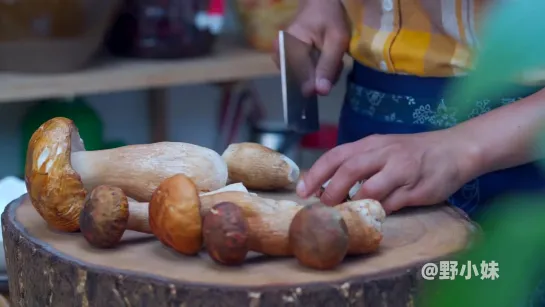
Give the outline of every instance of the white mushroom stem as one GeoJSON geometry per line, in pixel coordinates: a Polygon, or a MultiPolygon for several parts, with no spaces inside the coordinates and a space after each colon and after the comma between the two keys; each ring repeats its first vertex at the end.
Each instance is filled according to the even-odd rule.
{"type": "Polygon", "coordinates": [[[108,150],[71,152],[71,167],[78,173],[85,187],[89,191],[99,185],[107,185],[119,187],[125,192],[127,196],[138,201],[146,202],[150,200],[153,192],[162,181],[177,174],[183,174],[192,179],[200,191],[213,191],[225,186],[228,177],[227,166],[219,154],[208,148],[186,143],[168,142],[162,142],[153,144],[139,145],[132,145],[108,150]]]}
{"type": "Polygon", "coordinates": [[[127,229],[150,234],[152,233],[149,224],[149,213],[148,215],[149,207],[149,203],[135,202],[129,200],[129,218],[127,224],[127,229]]]}

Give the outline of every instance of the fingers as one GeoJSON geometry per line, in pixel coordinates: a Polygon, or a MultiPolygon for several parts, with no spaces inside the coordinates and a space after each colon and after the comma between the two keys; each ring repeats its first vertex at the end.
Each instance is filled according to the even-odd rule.
{"type": "Polygon", "coordinates": [[[320,198],[321,202],[327,205],[333,206],[343,202],[354,184],[360,180],[371,177],[382,169],[386,161],[384,157],[368,155],[358,155],[344,161],[337,170],[331,179],[320,198]]]}
{"type": "Polygon", "coordinates": [[[404,185],[407,180],[405,171],[390,166],[393,164],[386,164],[384,168],[379,172],[375,174],[365,181],[361,187],[352,199],[356,200],[368,198],[380,201],[385,199],[398,188],[404,185]]]}
{"type": "Polygon", "coordinates": [[[348,47],[348,39],[345,34],[336,30],[332,29],[325,32],[325,36],[323,45],[316,69],[316,88],[318,93],[322,95],[328,95],[339,74],[339,68],[342,64],[343,57],[348,47]]]}
{"type": "Polygon", "coordinates": [[[306,80],[302,83],[301,88],[301,92],[303,96],[303,97],[307,98],[315,94],[316,93],[314,79],[313,81],[311,77],[310,79],[312,80],[306,80]]]}
{"type": "Polygon", "coordinates": [[[402,187],[397,189],[385,199],[381,203],[384,209],[387,214],[391,214],[393,212],[397,211],[406,206],[408,200],[410,196],[410,191],[407,187],[402,187]]]}
{"type": "Polygon", "coordinates": [[[296,191],[299,197],[306,198],[318,191],[325,182],[333,176],[341,164],[352,155],[352,149],[355,145],[355,143],[347,143],[334,148],[322,155],[313,165],[302,179],[297,185],[296,191]]]}
{"type": "Polygon", "coordinates": [[[344,61],[343,63],[341,59],[341,63],[339,65],[332,81],[332,84],[336,84],[340,78],[340,77],[344,70],[344,61]]]}
{"type": "Polygon", "coordinates": [[[373,199],[378,201],[382,201],[398,187],[398,185],[388,180],[388,178],[386,175],[385,177],[384,170],[373,175],[367,180],[363,183],[361,187],[357,192],[351,199],[353,200],[368,199],[373,199]]]}
{"type": "Polygon", "coordinates": [[[385,211],[389,214],[405,207],[430,205],[442,202],[444,200],[441,192],[438,192],[438,189],[436,185],[437,180],[432,179],[424,181],[422,180],[415,181],[411,184],[404,184],[399,186],[389,195],[384,199],[381,202],[385,211]]]}

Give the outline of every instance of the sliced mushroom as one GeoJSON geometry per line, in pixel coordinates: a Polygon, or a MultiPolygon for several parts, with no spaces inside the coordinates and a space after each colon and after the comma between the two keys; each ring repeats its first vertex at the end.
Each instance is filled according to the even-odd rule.
{"type": "Polygon", "coordinates": [[[163,142],[145,145],[131,145],[109,150],[85,151],[83,142],[73,121],[67,118],[57,117],[46,122],[37,129],[29,141],[25,173],[26,184],[33,206],[51,227],[63,231],[77,231],[79,227],[79,217],[87,191],[99,185],[107,185],[119,187],[131,198],[143,202],[149,201],[153,192],[163,180],[177,174],[186,174],[196,185],[198,190],[203,192],[216,190],[225,186],[228,177],[227,166],[219,154],[210,149],[188,143],[163,142]]]}

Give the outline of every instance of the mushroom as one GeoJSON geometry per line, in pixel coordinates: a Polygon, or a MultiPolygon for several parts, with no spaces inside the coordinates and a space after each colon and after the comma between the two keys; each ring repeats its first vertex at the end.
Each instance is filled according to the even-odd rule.
{"type": "Polygon", "coordinates": [[[201,196],[201,213],[203,216],[215,205],[222,202],[227,202],[234,203],[242,209],[247,220],[250,235],[249,238],[249,247],[251,251],[257,252],[271,256],[292,256],[288,240],[288,232],[291,221],[297,212],[302,206],[293,201],[285,200],[276,200],[264,198],[254,194],[234,191],[228,191],[201,196]]]}
{"type": "Polygon", "coordinates": [[[228,185],[218,190],[199,194],[196,186],[190,178],[182,174],[178,174],[164,180],[157,188],[153,194],[148,209],[150,227],[153,233],[163,244],[173,249],[182,254],[191,256],[197,254],[202,248],[203,243],[202,230],[202,218],[208,211],[200,211],[200,199],[204,195],[211,195],[228,191],[235,191],[247,194],[247,189],[241,184],[234,184],[228,185]]]}
{"type": "Polygon", "coordinates": [[[263,190],[276,190],[291,187],[298,179],[300,175],[300,170],[297,164],[287,156],[262,145],[257,143],[237,143],[229,145],[222,155],[228,167],[228,176],[230,182],[242,182],[248,189],[263,190]]]}
{"type": "Polygon", "coordinates": [[[236,204],[227,202],[217,204],[206,213],[203,218],[203,231],[204,243],[210,257],[216,262],[225,265],[239,265],[243,263],[249,250],[249,231],[247,222],[243,212],[236,204]]]}
{"type": "MultiPolygon", "coordinates": [[[[249,250],[272,256],[293,256],[293,251],[289,241],[289,234],[291,225],[296,215],[304,206],[290,200],[276,200],[264,198],[248,193],[233,191],[228,191],[201,196],[201,215],[205,214],[215,205],[222,202],[232,202],[242,209],[247,220],[249,229],[249,250]]],[[[367,199],[346,202],[332,207],[340,213],[348,229],[348,247],[347,254],[360,254],[369,253],[377,250],[382,239],[382,231],[381,226],[385,219],[385,213],[379,201],[367,199]]],[[[328,226],[335,219],[325,218],[313,225],[306,223],[299,228],[309,225],[319,228],[328,226]]],[[[312,210],[319,207],[311,207],[312,210]]],[[[300,226],[294,225],[295,229],[300,226]]]]}
{"type": "Polygon", "coordinates": [[[105,185],[101,185],[92,190],[89,194],[86,200],[80,216],[80,228],[85,238],[91,245],[101,248],[110,248],[116,246],[120,241],[126,229],[151,234],[148,218],[148,203],[130,202],[120,188],[105,185]]]}
{"type": "Polygon", "coordinates": [[[149,216],[150,226],[153,233],[163,244],[171,248],[184,255],[195,255],[201,250],[203,242],[202,233],[202,219],[200,211],[200,201],[197,187],[193,181],[188,177],[182,174],[177,174],[163,181],[157,188],[153,194],[149,206],[149,216]]]}
{"type": "Polygon", "coordinates": [[[320,203],[316,203],[311,205],[307,205],[297,212],[291,223],[289,231],[289,244],[295,256],[301,264],[315,269],[326,270],[332,269],[342,262],[347,253],[349,245],[349,235],[347,226],[339,210],[320,203]]]}
{"type": "Polygon", "coordinates": [[[216,190],[225,186],[228,176],[227,165],[218,153],[210,149],[187,143],[165,142],[143,145],[132,145],[108,150],[86,151],[77,129],[72,120],[58,116],[42,124],[33,134],[29,142],[26,160],[25,179],[28,192],[32,203],[38,212],[50,226],[58,230],[71,232],[79,230],[79,217],[87,191],[99,185],[107,185],[119,187],[131,198],[143,202],[149,201],[153,192],[163,180],[179,173],[184,174],[194,181],[198,190],[203,192],[216,190]]]}
{"type": "MultiPolygon", "coordinates": [[[[144,202],[138,202],[132,199],[128,198],[122,190],[116,187],[102,185],[93,189],[88,195],[84,203],[84,206],[80,215],[80,229],[86,239],[91,245],[102,248],[109,248],[117,245],[126,229],[146,233],[152,234],[149,219],[149,204],[144,202]]],[[[216,191],[247,191],[242,184],[231,184],[216,191]]],[[[215,192],[202,193],[207,195],[215,192]]]]}

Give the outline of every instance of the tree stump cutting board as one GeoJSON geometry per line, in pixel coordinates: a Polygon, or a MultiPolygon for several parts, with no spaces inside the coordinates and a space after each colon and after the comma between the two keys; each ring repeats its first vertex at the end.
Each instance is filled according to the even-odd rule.
{"type": "MultiPolygon", "coordinates": [[[[411,209],[388,217],[384,225],[384,238],[379,253],[346,259],[336,270],[323,272],[304,268],[293,258],[271,258],[256,254],[250,255],[242,267],[225,267],[214,263],[203,251],[199,257],[187,257],[174,252],[149,235],[126,231],[121,246],[107,250],[92,248],[79,233],[62,233],[49,229],[25,195],[10,204],[2,214],[3,232],[11,298],[14,306],[35,307],[94,306],[98,307],[145,306],[154,307],[181,306],[186,307],[217,306],[248,307],[313,306],[377,306],[386,307],[411,305],[421,278],[420,269],[423,264],[446,257],[465,248],[471,240],[477,228],[459,211],[449,206],[440,206],[411,209]]],[[[261,196],[279,199],[295,199],[295,195],[287,193],[260,193],[261,196]]]]}

